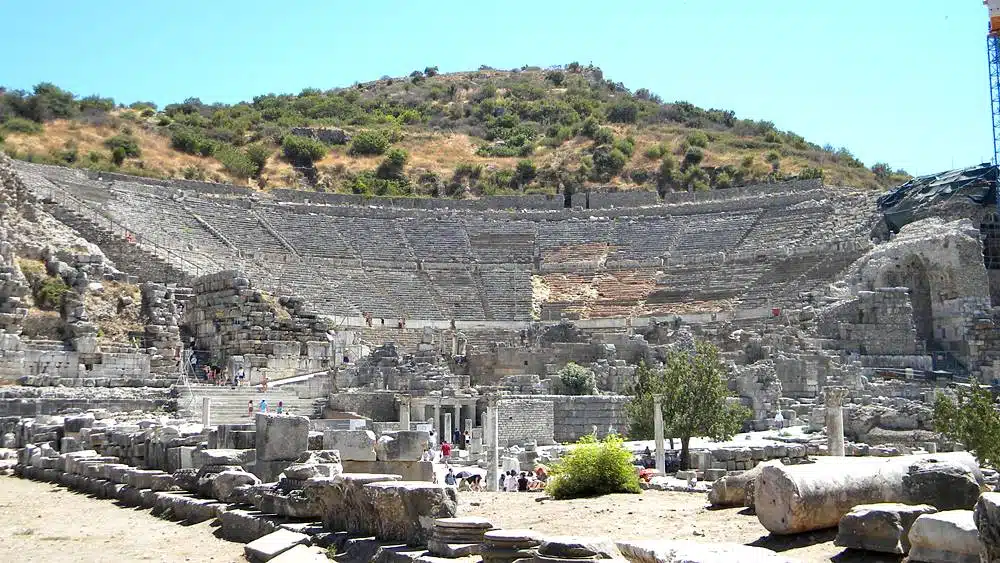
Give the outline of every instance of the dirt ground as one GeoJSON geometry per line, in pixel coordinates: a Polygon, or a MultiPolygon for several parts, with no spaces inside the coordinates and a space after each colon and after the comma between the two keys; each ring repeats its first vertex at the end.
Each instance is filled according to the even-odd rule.
{"type": "Polygon", "coordinates": [[[545,500],[542,493],[515,493],[461,492],[458,514],[488,517],[496,528],[527,528],[549,535],[605,536],[614,539],[683,539],[705,543],[732,542],[768,548],[803,562],[870,563],[898,563],[900,558],[844,550],[833,545],[835,530],[786,537],[770,536],[749,509],[708,510],[704,494],[674,493],[649,490],[639,495],[624,494],[565,501],[545,500]]]}
{"type": "Polygon", "coordinates": [[[33,562],[74,563],[136,562],[140,561],[161,562],[244,562],[243,545],[218,539],[209,523],[188,526],[150,516],[149,511],[121,507],[108,500],[99,500],[49,484],[10,477],[0,477],[0,561],[7,563],[33,562]]]}

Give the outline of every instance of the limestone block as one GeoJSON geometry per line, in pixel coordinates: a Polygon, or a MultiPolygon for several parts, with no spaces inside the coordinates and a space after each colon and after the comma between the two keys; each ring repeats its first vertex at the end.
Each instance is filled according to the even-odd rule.
{"type": "Polygon", "coordinates": [[[630,540],[616,542],[616,546],[625,558],[632,563],[728,563],[743,562],[766,563],[795,563],[794,559],[788,558],[764,548],[747,546],[733,543],[718,542],[714,543],[701,543],[683,540],[630,540]]]}
{"type": "Polygon", "coordinates": [[[284,460],[295,460],[303,452],[308,450],[309,419],[303,416],[294,416],[265,413],[257,413],[256,418],[256,461],[261,462],[284,460]]]}
{"type": "Polygon", "coordinates": [[[974,520],[973,510],[953,510],[920,516],[914,523],[908,536],[911,547],[909,554],[910,560],[931,563],[980,563],[981,546],[974,520]]]}
{"type": "Polygon", "coordinates": [[[983,478],[978,469],[971,471],[966,465],[950,460],[940,460],[927,459],[918,461],[910,465],[907,473],[902,479],[905,497],[911,502],[920,502],[929,504],[941,511],[961,509],[973,509],[981,493],[983,478]]]}
{"type": "Polygon", "coordinates": [[[563,559],[579,559],[586,558],[609,559],[621,559],[621,553],[614,543],[607,538],[595,537],[550,536],[545,539],[538,548],[538,554],[547,557],[563,559]]]}
{"type": "Polygon", "coordinates": [[[214,479],[211,480],[212,496],[222,502],[236,502],[236,498],[235,491],[237,487],[245,485],[258,485],[262,482],[255,475],[244,471],[228,470],[216,474],[214,479]]]}
{"type": "Polygon", "coordinates": [[[279,529],[249,543],[245,547],[245,554],[251,561],[262,562],[267,562],[298,545],[306,545],[310,543],[308,535],[283,529],[279,529]]]}
{"type": "Polygon", "coordinates": [[[272,559],[270,563],[329,563],[330,559],[326,556],[326,551],[320,547],[315,546],[297,545],[272,559]]]}
{"type": "Polygon", "coordinates": [[[373,432],[366,430],[344,430],[324,429],[323,449],[332,450],[339,450],[342,461],[376,461],[375,447],[376,437],[373,432]]]}
{"type": "Polygon", "coordinates": [[[922,515],[934,513],[938,510],[929,505],[909,505],[897,503],[879,503],[856,506],[840,520],[835,545],[848,548],[896,554],[906,554],[909,550],[908,534],[915,520],[922,515]]]}
{"type": "Polygon", "coordinates": [[[983,563],[1000,563],[1000,493],[987,492],[981,495],[974,510],[974,520],[983,549],[983,563]]]}
{"type": "Polygon", "coordinates": [[[405,481],[372,483],[364,486],[365,493],[369,498],[374,510],[371,515],[375,520],[376,537],[385,541],[403,541],[412,546],[424,545],[432,533],[435,519],[455,517],[457,508],[457,493],[455,488],[426,482],[405,481]]]}
{"type": "Polygon", "coordinates": [[[400,431],[394,433],[381,436],[375,446],[377,461],[418,461],[429,446],[429,433],[424,431],[400,431]]]}
{"type": "Polygon", "coordinates": [[[194,460],[193,463],[199,467],[207,465],[243,466],[248,465],[256,460],[256,450],[252,449],[207,449],[203,450],[197,450],[193,455],[194,460]]]}
{"type": "Polygon", "coordinates": [[[781,465],[780,461],[773,460],[759,464],[754,468],[735,475],[728,475],[714,482],[708,494],[709,503],[714,506],[750,506],[753,502],[753,494],[754,486],[764,467],[781,465]]]}
{"type": "Polygon", "coordinates": [[[856,505],[889,502],[925,503],[916,493],[935,490],[934,487],[905,487],[903,481],[913,464],[923,460],[951,461],[960,464],[971,474],[979,474],[978,464],[969,453],[956,453],[882,458],[842,458],[815,464],[765,467],[756,483],[754,505],[759,520],[764,527],[775,534],[791,534],[837,526],[841,517],[856,505]]]}
{"type": "Polygon", "coordinates": [[[158,470],[152,470],[132,469],[126,472],[125,483],[126,484],[137,489],[152,489],[152,477],[155,475],[161,475],[165,473],[158,470]]]}
{"type": "Polygon", "coordinates": [[[384,481],[398,481],[402,478],[398,475],[344,473],[332,478],[316,478],[306,481],[303,487],[303,492],[309,500],[317,505],[320,511],[320,516],[326,528],[336,532],[344,531],[364,535],[374,535],[375,531],[371,518],[365,516],[373,510],[370,500],[363,488],[366,484],[384,481]]]}

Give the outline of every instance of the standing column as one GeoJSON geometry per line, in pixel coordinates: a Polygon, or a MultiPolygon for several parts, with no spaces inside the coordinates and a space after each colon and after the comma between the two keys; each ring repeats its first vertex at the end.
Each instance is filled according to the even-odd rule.
{"type": "MultiPolygon", "coordinates": [[[[461,423],[462,419],[461,412],[461,404],[457,404],[453,406],[453,414],[452,418],[453,422],[453,426],[452,433],[456,431],[461,431],[461,423]]],[[[449,436],[450,439],[453,440],[454,436],[449,436]]]]}
{"type": "Polygon", "coordinates": [[[399,413],[400,431],[410,431],[410,398],[405,396],[400,398],[399,413]]]}
{"type": "Polygon", "coordinates": [[[433,426],[436,436],[436,441],[439,445],[442,441],[441,428],[441,408],[440,404],[434,404],[434,417],[433,426]]]}
{"type": "Polygon", "coordinates": [[[657,395],[654,398],[654,427],[655,449],[655,467],[658,473],[662,475],[665,474],[664,430],[661,403],[661,397],[657,395]]]}
{"type": "Polygon", "coordinates": [[[845,456],[844,432],[843,419],[842,402],[847,390],[841,387],[830,387],[825,390],[826,428],[828,440],[828,455],[841,457],[845,456]]]}
{"type": "Polygon", "coordinates": [[[202,404],[202,424],[205,428],[210,425],[211,415],[211,397],[204,397],[202,404]]]}
{"type": "Polygon", "coordinates": [[[452,413],[448,412],[444,412],[444,421],[443,432],[441,441],[444,442],[445,441],[452,442],[453,441],[452,418],[452,413]]]}
{"type": "Polygon", "coordinates": [[[496,395],[491,395],[488,400],[488,405],[485,418],[485,434],[487,445],[487,474],[486,478],[488,491],[497,492],[499,488],[498,481],[499,477],[498,424],[498,409],[496,395]]]}

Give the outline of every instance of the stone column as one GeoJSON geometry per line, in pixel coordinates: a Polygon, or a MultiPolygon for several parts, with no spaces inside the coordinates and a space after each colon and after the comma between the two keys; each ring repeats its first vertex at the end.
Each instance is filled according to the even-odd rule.
{"type": "Polygon", "coordinates": [[[400,398],[399,413],[400,430],[405,431],[410,431],[410,398],[405,396],[400,398]]]}
{"type": "Polygon", "coordinates": [[[439,445],[442,439],[441,428],[441,405],[437,403],[434,407],[434,415],[433,426],[436,436],[436,440],[439,445]]]}
{"type": "Polygon", "coordinates": [[[448,412],[444,412],[444,418],[443,433],[441,439],[442,442],[446,441],[451,442],[453,441],[452,418],[452,413],[448,412]]]}
{"type": "Polygon", "coordinates": [[[487,490],[494,492],[498,491],[499,468],[498,431],[498,409],[496,396],[491,395],[488,400],[488,406],[485,415],[485,438],[487,446],[487,490]]]}
{"type": "Polygon", "coordinates": [[[661,397],[654,395],[654,427],[655,449],[655,465],[656,469],[662,476],[665,472],[664,430],[661,403],[661,397]]]}
{"type": "Polygon", "coordinates": [[[204,397],[202,403],[202,425],[206,427],[210,425],[211,415],[211,397],[204,397]]]}
{"type": "Polygon", "coordinates": [[[842,404],[847,389],[840,387],[829,387],[825,389],[826,429],[828,440],[828,455],[845,457],[844,431],[842,404]]]}
{"type": "MultiPolygon", "coordinates": [[[[453,417],[452,415],[453,425],[452,432],[461,430],[461,423],[462,419],[461,410],[461,404],[457,404],[453,406],[453,417]]],[[[449,436],[449,441],[453,440],[453,436],[449,436]]]]}

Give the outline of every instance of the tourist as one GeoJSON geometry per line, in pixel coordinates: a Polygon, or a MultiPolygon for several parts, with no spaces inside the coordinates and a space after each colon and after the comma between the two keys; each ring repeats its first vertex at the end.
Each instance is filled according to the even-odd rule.
{"type": "Polygon", "coordinates": [[[517,488],[518,492],[526,492],[529,490],[528,486],[529,482],[528,478],[525,472],[521,472],[521,473],[517,481],[517,488]]]}
{"type": "Polygon", "coordinates": [[[518,487],[517,478],[515,471],[511,470],[507,473],[504,483],[504,490],[507,492],[516,492],[518,487]]]}
{"type": "Polygon", "coordinates": [[[262,392],[267,392],[268,380],[266,373],[262,376],[261,386],[262,390],[262,392]]]}
{"type": "Polygon", "coordinates": [[[471,491],[482,491],[482,486],[481,484],[482,480],[482,476],[478,474],[474,474],[465,479],[469,484],[471,491]]]}
{"type": "Polygon", "coordinates": [[[448,466],[448,470],[444,480],[445,484],[453,486],[456,485],[456,479],[452,468],[448,466]]]}
{"type": "Polygon", "coordinates": [[[283,401],[281,401],[279,400],[277,407],[277,414],[283,414],[283,401]]]}
{"type": "Polygon", "coordinates": [[[433,429],[432,429],[430,430],[429,431],[429,444],[432,449],[435,447],[435,433],[433,429]]]}
{"type": "Polygon", "coordinates": [[[433,455],[432,453],[429,449],[425,449],[421,457],[420,461],[424,462],[428,462],[433,461],[433,455]]]}
{"type": "Polygon", "coordinates": [[[266,413],[267,411],[267,403],[266,399],[261,399],[259,409],[261,413],[266,413]]]}
{"type": "Polygon", "coordinates": [[[467,429],[464,433],[463,438],[463,445],[464,443],[463,449],[468,449],[471,442],[471,437],[470,433],[467,429]]]}
{"type": "Polygon", "coordinates": [[[245,379],[245,372],[243,368],[241,367],[238,371],[237,377],[236,378],[238,387],[242,385],[245,379]]]}
{"type": "Polygon", "coordinates": [[[783,429],[784,419],[783,415],[779,409],[775,415],[774,419],[775,425],[777,429],[783,429]]]}
{"type": "Polygon", "coordinates": [[[456,445],[460,449],[462,449],[461,444],[461,439],[462,435],[459,429],[454,429],[452,439],[453,437],[452,443],[456,445]]]}
{"type": "Polygon", "coordinates": [[[248,415],[250,419],[254,419],[254,410],[253,401],[249,399],[248,404],[248,415]]]}
{"type": "Polygon", "coordinates": [[[440,448],[442,456],[444,460],[450,460],[452,447],[447,441],[443,441],[440,448]]]}

